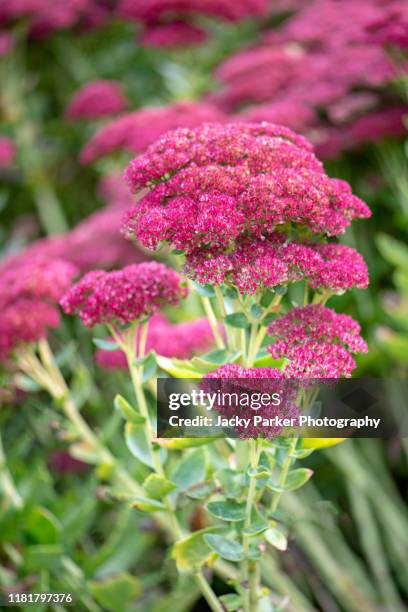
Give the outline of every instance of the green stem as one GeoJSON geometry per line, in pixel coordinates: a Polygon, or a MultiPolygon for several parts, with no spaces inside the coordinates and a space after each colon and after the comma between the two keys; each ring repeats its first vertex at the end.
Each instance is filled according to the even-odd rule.
{"type": "Polygon", "coordinates": [[[213,333],[215,339],[216,345],[219,349],[224,349],[225,345],[221,334],[220,333],[217,319],[216,317],[209,298],[202,296],[200,296],[202,304],[213,333]]]}
{"type": "MultiPolygon", "coordinates": [[[[126,358],[138,406],[142,415],[145,420],[144,425],[146,438],[151,450],[153,468],[156,474],[162,477],[166,476],[161,462],[160,453],[154,446],[154,437],[147,403],[142,382],[143,370],[143,366],[139,366],[135,361],[136,351],[140,360],[144,355],[146,340],[148,329],[148,321],[142,325],[138,350],[137,346],[138,325],[136,324],[128,330],[122,342],[119,335],[114,334],[125,353],[126,358]]],[[[223,612],[223,609],[210,585],[201,571],[197,571],[194,575],[195,580],[207,602],[213,612],[223,612]]],[[[177,540],[183,537],[183,531],[180,525],[174,508],[167,496],[164,501],[166,508],[166,513],[170,522],[170,529],[173,540],[177,540]]]]}
{"type": "MultiPolygon", "coordinates": [[[[281,488],[283,488],[293,460],[292,456],[294,451],[295,451],[298,439],[297,437],[293,437],[288,448],[287,454],[281,470],[278,485],[281,488]]],[[[273,495],[271,506],[272,513],[277,510],[282,493],[276,491],[273,495]]]]}
{"type": "MultiPolygon", "coordinates": [[[[256,561],[250,559],[249,554],[250,536],[245,533],[243,535],[243,544],[244,558],[242,566],[242,577],[244,585],[243,608],[244,612],[256,612],[258,599],[259,579],[258,565],[256,561]]],[[[256,486],[257,480],[254,473],[250,478],[248,493],[245,512],[244,531],[247,533],[251,526],[252,512],[254,506],[256,494],[256,486]]],[[[250,463],[252,470],[256,470],[258,465],[262,446],[260,441],[256,439],[249,442],[251,459],[250,463]]]]}
{"type": "Polygon", "coordinates": [[[1,435],[0,436],[0,483],[5,494],[16,509],[21,509],[23,506],[23,500],[18,491],[15,485],[6,463],[6,458],[2,442],[1,435]]]}
{"type": "Polygon", "coordinates": [[[202,572],[198,572],[194,574],[195,580],[199,587],[202,594],[205,598],[210,608],[214,612],[225,612],[223,607],[218,600],[218,599],[202,572]]]}

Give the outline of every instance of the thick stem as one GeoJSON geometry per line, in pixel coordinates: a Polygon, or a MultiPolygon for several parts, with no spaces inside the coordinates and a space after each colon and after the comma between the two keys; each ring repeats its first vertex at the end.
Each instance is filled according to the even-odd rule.
{"type": "Polygon", "coordinates": [[[1,436],[0,437],[0,485],[5,495],[16,509],[21,509],[23,506],[23,500],[18,491],[15,485],[12,477],[7,466],[5,453],[3,447],[1,436]]]}
{"type": "Polygon", "coordinates": [[[195,580],[199,587],[202,594],[205,598],[210,608],[214,612],[224,612],[224,609],[210,585],[201,571],[194,574],[195,580]]]}
{"type": "MultiPolygon", "coordinates": [[[[292,463],[293,457],[293,452],[295,451],[298,439],[297,437],[293,437],[288,448],[287,454],[283,464],[278,482],[278,486],[283,489],[292,463]]],[[[273,495],[271,506],[272,513],[276,511],[278,507],[282,492],[275,491],[273,495]]]]}
{"type": "MultiPolygon", "coordinates": [[[[142,415],[145,420],[144,425],[146,438],[150,446],[153,466],[155,473],[162,477],[166,476],[161,462],[160,453],[154,446],[154,437],[147,403],[143,387],[142,379],[143,375],[143,366],[136,363],[135,360],[136,350],[139,359],[143,358],[145,349],[146,340],[148,329],[148,321],[142,325],[138,349],[137,351],[138,328],[136,323],[121,340],[118,334],[114,334],[125,353],[130,374],[138,406],[142,415]]],[[[195,580],[208,604],[213,612],[223,612],[223,609],[210,585],[201,571],[197,571],[194,575],[195,580]]],[[[170,530],[172,538],[175,541],[183,537],[183,531],[179,523],[174,507],[168,498],[165,498],[164,503],[166,507],[166,513],[168,517],[170,530]]]]}
{"type": "Polygon", "coordinates": [[[216,345],[219,349],[224,349],[225,345],[221,334],[220,333],[217,319],[216,317],[209,298],[202,296],[200,296],[203,307],[215,339],[216,345]]]}
{"type": "MultiPolygon", "coordinates": [[[[243,535],[243,542],[244,558],[242,566],[242,577],[244,589],[243,604],[243,608],[244,612],[256,612],[258,600],[259,578],[259,574],[256,561],[249,559],[250,536],[245,533],[243,535]]],[[[252,511],[254,506],[256,494],[256,485],[257,481],[255,474],[251,474],[246,505],[245,514],[244,529],[246,532],[250,529],[252,517],[252,511]]],[[[258,440],[250,440],[250,451],[251,459],[250,464],[253,472],[258,466],[261,450],[261,442],[258,440]]]]}

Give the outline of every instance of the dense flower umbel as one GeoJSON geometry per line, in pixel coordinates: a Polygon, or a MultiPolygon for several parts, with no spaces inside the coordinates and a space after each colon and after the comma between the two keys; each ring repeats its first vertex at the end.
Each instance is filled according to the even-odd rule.
{"type": "Polygon", "coordinates": [[[59,323],[59,312],[56,305],[62,294],[68,289],[76,272],[76,268],[68,262],[56,259],[50,260],[38,257],[26,257],[12,263],[4,264],[0,272],[0,358],[3,359],[20,344],[34,342],[45,336],[48,328],[56,328],[59,323]]]}
{"type": "Polygon", "coordinates": [[[35,342],[46,336],[49,329],[58,327],[60,320],[59,311],[55,306],[40,299],[23,297],[15,300],[14,302],[3,309],[0,315],[0,361],[4,360],[17,347],[22,344],[31,343],[35,342]]]}
{"type": "Polygon", "coordinates": [[[360,335],[360,325],[349,316],[337,313],[333,310],[321,305],[310,305],[303,307],[297,307],[291,310],[286,314],[274,320],[268,327],[268,332],[276,341],[268,348],[274,358],[286,358],[290,360],[285,370],[285,374],[292,377],[329,378],[336,378],[350,375],[356,364],[350,353],[367,352],[367,345],[360,335]]]}
{"type": "Polygon", "coordinates": [[[223,113],[210,104],[189,102],[178,102],[161,107],[148,107],[119,117],[97,131],[81,152],[81,161],[86,164],[106,155],[119,151],[134,153],[142,152],[165,132],[181,127],[193,127],[204,122],[217,121],[222,121],[224,117],[223,113]]]}
{"type": "MultiPolygon", "coordinates": [[[[158,313],[150,318],[145,351],[153,350],[158,354],[166,357],[184,359],[189,359],[194,355],[209,351],[214,345],[214,336],[207,319],[203,318],[174,324],[170,322],[162,315],[158,313]]],[[[99,348],[96,354],[96,361],[102,367],[108,369],[127,369],[128,367],[125,355],[121,350],[108,351],[99,348]]]]}
{"type": "Polygon", "coordinates": [[[370,210],[361,200],[352,194],[349,185],[343,181],[329,178],[306,140],[288,129],[277,125],[264,123],[260,124],[207,124],[191,130],[183,129],[168,133],[148,149],[146,153],[132,161],[127,170],[127,178],[134,191],[148,187],[149,191],[126,216],[124,227],[125,235],[136,238],[147,247],[155,249],[164,241],[193,255],[198,251],[213,254],[230,251],[240,240],[268,237],[279,227],[284,228],[291,224],[308,228],[309,233],[335,235],[344,232],[352,219],[370,216],[370,210]]]}
{"type": "Polygon", "coordinates": [[[66,112],[66,116],[71,119],[96,119],[104,116],[116,114],[122,112],[129,105],[123,92],[119,82],[112,80],[105,80],[101,79],[90,82],[85,85],[75,93],[68,106],[66,112]]]}
{"type": "Polygon", "coordinates": [[[227,364],[205,375],[201,386],[205,392],[218,392],[231,394],[230,402],[216,403],[213,409],[228,418],[236,416],[250,419],[250,426],[238,425],[234,427],[240,438],[253,438],[261,435],[267,438],[275,437],[281,433],[283,427],[277,426],[254,425],[253,420],[254,414],[270,420],[274,417],[295,418],[299,415],[299,411],[294,402],[297,392],[297,388],[293,381],[284,380],[286,374],[276,368],[245,368],[236,364],[227,364]],[[262,403],[256,410],[252,407],[245,404],[238,399],[244,393],[259,401],[260,394],[267,393],[271,395],[275,393],[280,394],[281,402],[278,406],[272,400],[268,403],[262,403]]]}
{"type": "Polygon", "coordinates": [[[73,278],[77,272],[75,266],[61,259],[48,260],[39,256],[31,258],[26,253],[19,262],[12,265],[6,265],[0,272],[0,310],[13,303],[19,298],[31,298],[45,301],[49,303],[57,303],[60,298],[67,290],[71,284],[73,278]]]}
{"type": "Polygon", "coordinates": [[[185,271],[189,277],[201,283],[234,285],[244,294],[253,294],[260,288],[272,288],[278,285],[306,279],[314,289],[328,289],[335,293],[355,287],[366,288],[368,284],[368,273],[366,265],[359,253],[350,247],[337,244],[304,244],[294,241],[287,241],[284,234],[276,234],[267,239],[249,240],[238,242],[234,250],[230,252],[210,255],[200,251],[188,256],[186,260],[185,271]]]}
{"type": "Polygon", "coordinates": [[[98,270],[90,272],[83,277],[80,282],[72,287],[59,303],[67,314],[78,314],[85,325],[91,327],[100,323],[106,323],[116,325],[126,325],[134,321],[149,317],[162,307],[169,304],[176,304],[187,295],[188,289],[178,274],[173,270],[160,263],[153,262],[130,265],[118,271],[108,272],[98,270]]]}

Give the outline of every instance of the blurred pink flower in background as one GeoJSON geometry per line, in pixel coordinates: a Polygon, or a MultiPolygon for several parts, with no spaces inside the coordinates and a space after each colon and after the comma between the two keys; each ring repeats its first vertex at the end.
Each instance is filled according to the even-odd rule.
{"type": "MultiPolygon", "coordinates": [[[[209,94],[206,98],[225,112],[234,113],[234,117],[247,121],[274,121],[281,122],[304,133],[317,145],[319,155],[330,157],[362,144],[405,134],[401,118],[396,118],[397,110],[403,106],[396,93],[390,94],[389,84],[398,77],[399,69],[384,49],[381,41],[371,33],[376,29],[373,24],[392,23],[391,15],[398,15],[404,23],[405,10],[398,1],[366,0],[357,3],[351,0],[314,0],[304,4],[277,28],[264,33],[261,42],[238,52],[222,62],[215,74],[221,85],[220,90],[209,94]],[[372,130],[356,129],[354,122],[367,117],[372,130]]],[[[401,38],[403,47],[403,24],[394,27],[395,38],[401,38]]]]}
{"type": "Polygon", "coordinates": [[[100,129],[90,140],[83,149],[81,153],[81,162],[87,164],[99,158],[118,151],[133,153],[142,152],[165,132],[180,127],[193,127],[202,123],[223,120],[224,114],[209,104],[190,102],[177,102],[163,107],[147,107],[119,117],[100,129]]]}
{"type": "Polygon", "coordinates": [[[58,301],[70,286],[77,270],[71,263],[57,259],[50,260],[39,257],[31,257],[26,254],[17,261],[13,260],[4,262],[0,271],[0,359],[4,359],[17,347],[21,344],[34,342],[45,336],[49,328],[58,327],[60,319],[59,310],[57,306],[58,301]]]}
{"type": "Polygon", "coordinates": [[[9,33],[5,31],[0,31],[0,57],[8,54],[13,50],[14,46],[14,41],[13,36],[9,33]]]}
{"type": "Polygon", "coordinates": [[[149,46],[168,47],[188,46],[203,42],[207,37],[205,30],[194,22],[196,18],[209,17],[225,21],[235,22],[250,18],[265,15],[269,9],[268,0],[208,0],[120,0],[118,10],[119,14],[122,18],[135,20],[144,26],[140,39],[141,43],[149,46]]]}
{"type": "Polygon", "coordinates": [[[123,92],[121,84],[117,81],[105,79],[100,79],[88,83],[79,89],[70,100],[65,114],[68,119],[97,119],[105,116],[118,114],[127,108],[128,102],[123,92]]]}
{"type": "Polygon", "coordinates": [[[16,147],[12,139],[6,137],[0,136],[0,168],[7,168],[11,166],[14,160],[16,153],[16,147]]]}

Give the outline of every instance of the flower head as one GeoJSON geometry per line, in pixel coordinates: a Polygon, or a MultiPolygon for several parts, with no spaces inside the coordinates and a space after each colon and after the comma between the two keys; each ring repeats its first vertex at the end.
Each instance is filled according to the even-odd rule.
{"type": "Polygon", "coordinates": [[[260,436],[270,438],[278,436],[282,432],[282,427],[276,425],[255,424],[253,420],[254,415],[258,415],[266,419],[270,419],[274,417],[295,418],[300,414],[294,402],[297,392],[296,385],[291,381],[285,380],[285,374],[277,368],[245,368],[236,364],[227,364],[205,375],[200,387],[206,392],[215,393],[219,392],[221,397],[225,397],[228,401],[220,401],[214,404],[213,409],[226,417],[239,416],[250,420],[249,427],[238,424],[235,428],[239,438],[252,438],[260,436]],[[276,393],[280,398],[280,402],[277,406],[272,397],[276,393]],[[244,394],[252,399],[249,403],[243,401],[244,394]],[[263,401],[259,402],[262,394],[263,401]]]}
{"type": "Polygon", "coordinates": [[[29,257],[26,252],[24,257],[12,262],[6,262],[0,270],[0,359],[4,359],[19,345],[34,342],[46,336],[48,329],[57,327],[60,319],[57,303],[63,293],[68,289],[77,270],[71,263],[59,259],[50,260],[39,257],[29,257]]]}
{"type": "Polygon", "coordinates": [[[268,348],[274,358],[287,358],[289,363],[285,370],[285,374],[290,377],[325,378],[337,378],[350,375],[355,366],[355,362],[350,353],[367,352],[367,345],[360,335],[360,325],[349,316],[344,314],[338,314],[333,310],[318,304],[293,308],[286,314],[274,320],[268,327],[268,332],[274,339],[274,343],[268,348]]]}
{"type": "Polygon", "coordinates": [[[17,300],[23,298],[42,300],[51,304],[56,304],[60,298],[70,286],[77,271],[76,267],[64,260],[60,259],[49,260],[40,256],[29,257],[26,252],[19,261],[6,263],[0,273],[0,310],[12,304],[17,300]]]}
{"type": "Polygon", "coordinates": [[[84,324],[90,327],[100,323],[105,323],[117,325],[126,325],[134,321],[149,317],[162,307],[168,304],[176,304],[187,295],[187,288],[177,273],[163,264],[155,262],[149,262],[128,266],[119,271],[107,272],[99,270],[90,272],[83,277],[80,282],[73,286],[62,299],[60,303],[64,311],[68,314],[78,313],[84,324]]]}
{"type": "Polygon", "coordinates": [[[54,305],[36,298],[27,298],[23,297],[15,300],[14,302],[3,309],[0,315],[0,360],[4,360],[18,345],[36,342],[47,335],[49,329],[58,328],[60,321],[60,315],[58,310],[54,305]]]}
{"type": "MultiPolygon", "coordinates": [[[[162,315],[159,313],[152,316],[149,322],[146,344],[145,348],[146,352],[153,350],[158,354],[166,357],[182,359],[189,359],[194,355],[209,351],[214,345],[214,337],[212,331],[206,318],[201,318],[194,320],[175,324],[170,322],[162,315]]],[[[96,360],[99,365],[106,369],[127,369],[127,362],[124,353],[120,350],[109,351],[100,349],[96,353],[96,360]]],[[[140,342],[137,340],[136,345],[140,342]]]]}
{"type": "Polygon", "coordinates": [[[353,195],[347,183],[327,176],[308,142],[287,128],[270,124],[208,124],[192,129],[182,129],[168,133],[150,147],[146,153],[132,161],[125,174],[133,190],[148,188],[148,192],[128,214],[124,224],[124,231],[127,236],[134,236],[149,248],[156,248],[163,240],[189,254],[206,251],[212,255],[223,252],[230,252],[239,241],[247,238],[256,239],[269,236],[278,228],[291,224],[307,227],[311,233],[333,235],[344,232],[352,219],[369,216],[370,212],[365,203],[353,195]]]}
{"type": "Polygon", "coordinates": [[[284,233],[274,233],[266,239],[254,239],[238,242],[232,251],[213,255],[199,251],[186,257],[185,272],[191,278],[202,284],[222,284],[235,286],[242,294],[253,294],[260,288],[273,288],[279,285],[306,279],[314,289],[330,289],[334,294],[353,287],[364,288],[368,287],[368,273],[366,265],[360,254],[350,247],[334,243],[326,244],[301,243],[294,240],[288,241],[284,233]]]}
{"type": "Polygon", "coordinates": [[[70,102],[66,110],[66,116],[70,119],[97,119],[109,115],[113,115],[122,112],[128,105],[121,86],[119,82],[112,80],[102,79],[90,82],[85,85],[76,92],[70,102]]]}

